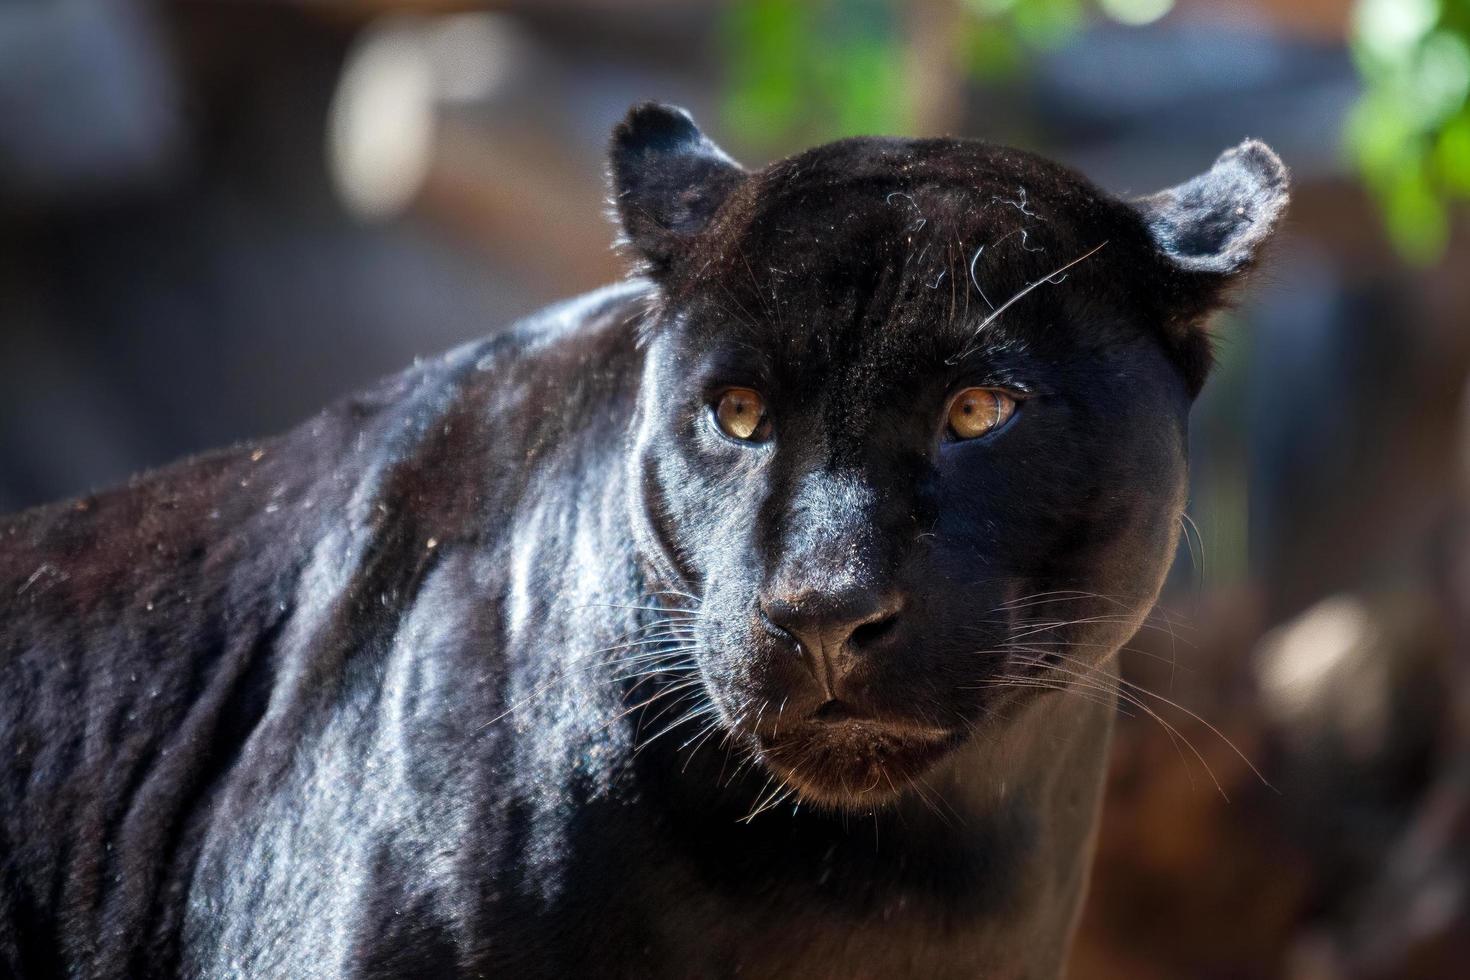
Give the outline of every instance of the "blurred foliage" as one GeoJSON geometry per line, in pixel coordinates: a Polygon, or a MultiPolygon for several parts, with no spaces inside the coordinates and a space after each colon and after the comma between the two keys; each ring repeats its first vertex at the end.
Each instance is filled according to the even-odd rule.
{"type": "Polygon", "coordinates": [[[1470,0],[1359,0],[1354,18],[1353,53],[1366,89],[1348,122],[1348,144],[1368,184],[1382,202],[1391,236],[1404,254],[1412,260],[1429,261],[1441,255],[1449,232],[1448,207],[1453,200],[1470,198],[1470,0]]]}
{"type": "MultiPolygon", "coordinates": [[[[1455,200],[1470,198],[1470,0],[1357,0],[1351,44],[1365,93],[1348,120],[1346,142],[1364,180],[1382,202],[1390,236],[1408,259],[1428,262],[1442,253],[1449,230],[1448,209],[1455,200]]],[[[893,0],[737,0],[728,8],[723,32],[729,85],[725,113],[728,124],[748,145],[774,150],[861,133],[907,133],[915,128],[917,88],[907,66],[909,5],[893,0]]],[[[1058,47],[1074,37],[1092,12],[1132,26],[1151,23],[1171,10],[1174,0],[950,0],[955,4],[950,56],[957,70],[988,81],[1025,72],[1035,51],[1058,47]]]]}
{"type": "MultiPolygon", "coordinates": [[[[893,0],[739,0],[728,8],[723,33],[729,84],[725,113],[728,123],[749,144],[771,149],[865,133],[902,133],[912,131],[915,92],[905,69],[907,44],[904,3],[893,0]]],[[[1010,76],[1025,69],[1028,51],[1062,44],[1080,28],[1084,14],[1083,0],[956,0],[953,63],[979,78],[1010,76]]],[[[1106,6],[1125,11],[1154,7],[1165,12],[1174,0],[1107,0],[1106,6]]]]}
{"type": "Polygon", "coordinates": [[[799,0],[749,0],[730,7],[725,28],[730,89],[725,113],[745,141],[767,147],[789,145],[802,140],[824,141],[862,132],[893,133],[907,131],[908,100],[893,94],[907,92],[902,73],[904,51],[895,9],[885,0],[845,0],[829,3],[806,3],[799,0]]]}

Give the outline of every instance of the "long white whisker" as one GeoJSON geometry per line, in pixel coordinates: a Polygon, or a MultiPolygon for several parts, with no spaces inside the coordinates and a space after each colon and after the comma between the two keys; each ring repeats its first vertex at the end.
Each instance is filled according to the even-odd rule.
{"type": "MultiPolygon", "coordinates": [[[[1061,266],[1048,275],[1038,279],[1024,287],[997,308],[976,327],[972,339],[998,318],[1010,307],[1044,283],[1052,282],[1056,276],[1061,275],[1088,258],[1107,245],[1106,240],[1082,255],[1061,266]]],[[[951,364],[956,363],[973,352],[974,348],[967,345],[963,351],[949,360],[951,364]]]]}

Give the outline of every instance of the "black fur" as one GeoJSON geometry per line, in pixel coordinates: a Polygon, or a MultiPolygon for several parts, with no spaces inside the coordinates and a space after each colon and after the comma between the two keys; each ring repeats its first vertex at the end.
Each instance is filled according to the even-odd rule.
{"type": "Polygon", "coordinates": [[[1202,318],[1247,265],[1284,203],[1284,170],[1258,143],[1177,190],[1130,204],[1031,154],[957,140],[846,140],[746,173],[699,133],[685,113],[642,105],[617,129],[611,149],[614,203],[650,277],[545,311],[503,334],[401,375],[280,437],[205,456],[141,477],[126,487],[0,520],[0,972],[24,976],[1055,976],[1082,896],[1112,708],[1103,700],[993,683],[1022,670],[1037,684],[1066,684],[1078,662],[1030,662],[1014,638],[1080,659],[1106,680],[1112,656],[1148,612],[1173,554],[1185,485],[1186,416],[1204,375],[1202,318]],[[1013,389],[1024,400],[996,434],[960,444],[941,435],[949,395],[967,384],[1013,389]],[[753,386],[767,397],[774,436],[743,445],[720,434],[710,409],[724,387],[753,386]],[[832,653],[831,676],[763,610],[814,634],[867,602],[873,626],[832,653]]]}

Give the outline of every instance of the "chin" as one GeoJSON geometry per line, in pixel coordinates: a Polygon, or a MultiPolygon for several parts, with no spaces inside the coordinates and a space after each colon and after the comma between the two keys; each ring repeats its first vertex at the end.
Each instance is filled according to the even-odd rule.
{"type": "Polygon", "coordinates": [[[897,727],[856,720],[837,723],[805,724],[777,735],[758,734],[759,756],[766,767],[793,790],[802,802],[821,808],[846,811],[867,811],[895,802],[960,743],[961,733],[930,729],[897,727]]]}

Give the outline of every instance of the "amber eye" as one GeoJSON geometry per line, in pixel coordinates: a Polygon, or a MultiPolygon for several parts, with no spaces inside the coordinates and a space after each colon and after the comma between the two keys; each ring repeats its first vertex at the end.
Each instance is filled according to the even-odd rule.
{"type": "Polygon", "coordinates": [[[947,422],[949,432],[955,439],[962,440],[974,439],[1002,425],[1013,414],[1016,402],[1006,393],[992,389],[975,387],[962,390],[950,403],[947,422]]]}
{"type": "Polygon", "coordinates": [[[763,398],[758,392],[747,388],[731,388],[722,393],[715,409],[716,418],[722,431],[732,438],[744,441],[762,441],[769,436],[770,424],[767,418],[763,398]]]}

